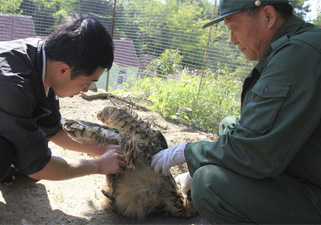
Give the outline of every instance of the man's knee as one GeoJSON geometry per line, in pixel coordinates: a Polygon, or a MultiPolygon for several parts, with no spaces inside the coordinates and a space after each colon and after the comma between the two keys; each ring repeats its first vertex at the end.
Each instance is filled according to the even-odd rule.
{"type": "Polygon", "coordinates": [[[210,195],[219,194],[223,191],[225,193],[227,192],[226,188],[229,188],[229,181],[222,170],[224,168],[217,166],[212,165],[208,165],[200,168],[194,173],[193,177],[193,181],[192,188],[193,186],[192,195],[193,201],[197,204],[203,205],[204,199],[208,199],[209,194],[210,195]]]}
{"type": "Polygon", "coordinates": [[[14,149],[13,147],[7,140],[0,136],[0,182],[4,179],[10,170],[11,169],[11,165],[13,161],[14,157],[14,149]]]}
{"type": "Polygon", "coordinates": [[[238,175],[229,170],[219,166],[212,165],[208,165],[200,168],[195,172],[193,176],[192,191],[192,199],[195,206],[200,215],[211,223],[235,223],[241,215],[235,210],[234,206],[229,203],[226,199],[230,199],[238,196],[232,196],[230,195],[235,189],[237,185],[233,181],[233,175],[239,176],[238,175]]]}

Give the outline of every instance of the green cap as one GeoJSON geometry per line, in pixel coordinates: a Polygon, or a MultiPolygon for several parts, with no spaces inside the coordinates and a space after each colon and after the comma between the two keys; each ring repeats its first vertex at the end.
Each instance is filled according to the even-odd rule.
{"type": "Polygon", "coordinates": [[[289,3],[289,0],[220,0],[220,4],[219,5],[221,14],[219,17],[204,25],[203,28],[205,28],[221,21],[226,17],[231,15],[242,11],[249,8],[259,7],[260,6],[277,4],[284,3],[289,3]]]}

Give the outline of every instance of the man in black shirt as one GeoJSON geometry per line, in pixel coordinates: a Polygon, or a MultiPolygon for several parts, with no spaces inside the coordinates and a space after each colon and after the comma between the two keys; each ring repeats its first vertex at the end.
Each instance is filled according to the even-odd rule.
{"type": "Polygon", "coordinates": [[[97,81],[105,69],[110,70],[114,59],[114,46],[110,36],[102,24],[94,18],[85,17],[76,19],[69,17],[44,41],[34,38],[4,42],[0,42],[0,181],[5,179],[13,165],[17,171],[34,179],[62,180],[92,174],[108,174],[120,172],[125,165],[123,152],[119,146],[111,145],[102,146],[84,145],[72,140],[62,128],[58,97],[71,97],[76,94],[87,91],[91,83],[97,81]],[[99,156],[96,160],[68,160],[52,155],[48,145],[48,140],[64,148],[99,156]]]}

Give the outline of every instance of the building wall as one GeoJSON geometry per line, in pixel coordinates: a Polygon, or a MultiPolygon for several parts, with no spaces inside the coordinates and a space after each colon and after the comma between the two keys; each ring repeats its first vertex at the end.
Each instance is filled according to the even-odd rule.
{"type": "MultiPolygon", "coordinates": [[[[124,88],[124,83],[129,83],[131,87],[133,85],[138,74],[138,68],[136,67],[121,67],[113,66],[111,70],[109,72],[109,77],[108,88],[109,90],[122,89],[124,88]]],[[[97,88],[104,89],[106,90],[107,74],[108,76],[107,71],[105,71],[96,84],[97,84],[97,88]]]]}

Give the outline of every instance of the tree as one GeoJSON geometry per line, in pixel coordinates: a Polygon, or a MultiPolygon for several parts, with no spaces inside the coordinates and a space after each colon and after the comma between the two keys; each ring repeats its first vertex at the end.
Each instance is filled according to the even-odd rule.
{"type": "Polygon", "coordinates": [[[111,25],[113,10],[114,0],[97,0],[93,1],[85,0],[77,0],[79,1],[75,1],[75,9],[74,9],[78,14],[83,15],[89,15],[97,17],[104,25],[111,25]]]}
{"type": "Polygon", "coordinates": [[[306,17],[307,13],[308,13],[312,10],[310,10],[310,6],[309,5],[305,5],[305,4],[304,0],[290,0],[290,4],[293,6],[294,10],[294,14],[300,18],[303,19],[306,17]]]}
{"type": "MultiPolygon", "coordinates": [[[[164,5],[161,0],[143,0],[139,1],[135,0],[130,0],[126,6],[125,4],[125,11],[127,7],[129,13],[128,17],[132,25],[129,26],[131,32],[136,32],[136,34],[139,34],[140,40],[140,46],[136,46],[138,51],[139,55],[150,54],[157,57],[163,52],[166,48],[163,43],[166,42],[168,32],[163,32],[166,30],[167,26],[166,22],[168,13],[167,15],[164,5]],[[153,51],[149,50],[153,49],[153,51]]],[[[126,35],[129,37],[131,35],[126,35]]]]}
{"type": "Polygon", "coordinates": [[[158,76],[164,78],[168,77],[169,75],[173,75],[177,74],[178,70],[181,69],[181,64],[180,66],[183,57],[181,55],[180,51],[176,49],[167,49],[156,59],[152,60],[148,67],[149,71],[155,70],[158,76]]]}
{"type": "MultiPolygon", "coordinates": [[[[196,68],[200,69],[202,64],[202,60],[196,60],[195,56],[199,55],[203,55],[206,45],[206,41],[207,37],[202,29],[202,25],[204,24],[204,19],[201,18],[202,13],[203,9],[199,7],[199,3],[195,1],[192,4],[188,3],[183,3],[171,4],[166,7],[171,9],[171,11],[168,15],[167,23],[172,33],[171,47],[179,49],[184,57],[183,60],[183,67],[196,68]]],[[[168,1],[171,2],[176,2],[174,1],[168,1]]]]}
{"type": "Polygon", "coordinates": [[[88,15],[97,17],[104,25],[111,24],[113,4],[113,0],[96,0],[92,2],[88,0],[50,0],[52,1],[44,0],[23,0],[20,9],[24,15],[28,15],[32,16],[35,24],[35,28],[37,35],[42,36],[48,35],[60,24],[61,20],[67,16],[72,13],[76,13],[80,16],[84,15],[88,15]]]}
{"type": "Polygon", "coordinates": [[[315,19],[313,23],[318,26],[321,27],[321,16],[320,13],[316,19],[315,19]]]}
{"type": "Polygon", "coordinates": [[[19,14],[21,13],[21,9],[20,11],[19,8],[23,0],[0,0],[0,12],[4,14],[19,14]]]}
{"type": "Polygon", "coordinates": [[[196,57],[199,55],[203,56],[207,38],[207,33],[201,28],[208,16],[203,11],[208,12],[208,9],[212,10],[213,7],[208,7],[211,3],[207,0],[190,1],[178,0],[127,0],[123,0],[117,3],[116,14],[116,28],[119,23],[125,28],[117,30],[116,38],[119,33],[126,34],[126,37],[134,41],[136,49],[139,55],[151,55],[155,57],[159,56],[167,49],[179,49],[183,57],[183,67],[201,68],[202,63],[202,57],[196,57]],[[201,8],[206,6],[206,10],[201,8]],[[135,37],[130,36],[135,33],[135,37]],[[195,57],[200,60],[195,60],[195,57]]]}
{"type": "Polygon", "coordinates": [[[75,4],[78,3],[78,0],[53,0],[49,1],[45,0],[23,0],[22,5],[21,3],[20,9],[24,15],[32,16],[34,21],[35,25],[36,34],[40,36],[45,36],[50,34],[53,30],[61,21],[61,19],[67,16],[69,12],[70,12],[75,8],[75,4]]]}
{"type": "Polygon", "coordinates": [[[316,10],[317,12],[317,16],[314,20],[313,23],[318,26],[321,27],[321,5],[318,5],[316,10]]]}

